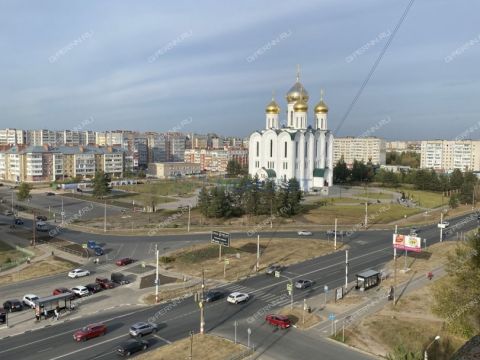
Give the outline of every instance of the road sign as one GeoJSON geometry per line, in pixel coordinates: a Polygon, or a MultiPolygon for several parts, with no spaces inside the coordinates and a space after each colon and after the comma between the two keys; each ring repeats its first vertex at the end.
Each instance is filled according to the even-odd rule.
{"type": "Polygon", "coordinates": [[[251,335],[251,330],[249,327],[247,330],[248,335],[251,335]]]}
{"type": "Polygon", "coordinates": [[[438,223],[438,228],[446,229],[444,228],[446,228],[446,224],[444,223],[438,223]]]}
{"type": "Polygon", "coordinates": [[[276,278],[280,278],[280,271],[275,271],[275,276],[276,278]]]}
{"type": "Polygon", "coordinates": [[[228,265],[229,265],[229,259],[225,259],[225,264],[228,265]]]}
{"type": "Polygon", "coordinates": [[[336,317],[334,313],[330,313],[328,317],[330,319],[328,320],[334,321],[336,317]]]}
{"type": "Polygon", "coordinates": [[[228,247],[230,246],[230,234],[228,233],[217,231],[212,231],[211,234],[211,242],[217,244],[222,245],[228,247]]]}
{"type": "Polygon", "coordinates": [[[287,283],[287,289],[288,291],[292,291],[293,288],[291,283],[287,283]]]}
{"type": "Polygon", "coordinates": [[[324,291],[327,292],[328,292],[328,288],[329,290],[328,285],[325,285],[324,287],[324,291]]]}
{"type": "Polygon", "coordinates": [[[87,247],[88,249],[87,244],[82,244],[82,246],[85,250],[87,247]]]}

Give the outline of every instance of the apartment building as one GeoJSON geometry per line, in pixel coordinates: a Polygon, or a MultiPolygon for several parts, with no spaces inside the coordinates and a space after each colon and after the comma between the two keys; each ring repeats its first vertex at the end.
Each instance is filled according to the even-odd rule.
{"type": "Polygon", "coordinates": [[[200,174],[201,172],[200,164],[191,163],[185,162],[166,162],[162,163],[149,163],[148,166],[147,175],[151,177],[160,178],[169,178],[178,176],[193,175],[200,174]]]}
{"type": "Polygon", "coordinates": [[[183,162],[184,158],[186,142],[186,136],[182,133],[165,133],[166,143],[166,154],[167,162],[183,162]]]}
{"type": "Polygon", "coordinates": [[[32,146],[44,146],[42,145],[57,146],[57,132],[55,131],[44,129],[39,130],[27,130],[26,135],[26,144],[32,146]]]}
{"type": "Polygon", "coordinates": [[[241,148],[227,148],[225,149],[189,149],[185,150],[185,160],[186,162],[199,164],[202,171],[226,173],[229,160],[235,160],[243,166],[248,166],[248,150],[241,148]]]}
{"type": "Polygon", "coordinates": [[[421,151],[421,141],[390,141],[386,142],[386,151],[389,152],[413,152],[420,153],[421,151]]]}
{"type": "Polygon", "coordinates": [[[385,165],[386,161],[386,140],[375,137],[341,137],[339,138],[335,138],[333,144],[333,161],[335,165],[343,156],[343,159],[348,166],[352,166],[355,159],[356,160],[366,163],[370,161],[375,165],[385,165]]]}
{"type": "Polygon", "coordinates": [[[421,160],[420,167],[446,172],[449,172],[458,169],[462,171],[480,171],[480,141],[474,140],[462,140],[458,141],[450,140],[427,140],[421,142],[421,160]]]}
{"type": "Polygon", "coordinates": [[[25,144],[26,140],[25,130],[13,129],[6,128],[8,129],[0,129],[0,145],[8,145],[25,144]]]}

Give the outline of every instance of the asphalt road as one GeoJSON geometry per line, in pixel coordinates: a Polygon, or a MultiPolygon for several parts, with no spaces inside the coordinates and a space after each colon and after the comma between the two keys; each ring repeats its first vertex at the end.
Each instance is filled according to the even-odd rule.
{"type": "MultiPolygon", "coordinates": [[[[333,344],[316,337],[311,338],[295,329],[281,331],[272,328],[264,322],[265,312],[273,312],[275,307],[287,305],[291,300],[286,294],[286,285],[290,279],[306,278],[316,281],[315,287],[305,290],[295,290],[294,301],[323,293],[325,284],[331,289],[343,285],[345,280],[344,252],[342,251],[291,266],[284,272],[282,278],[261,275],[222,287],[226,294],[233,291],[244,291],[252,295],[251,300],[242,305],[231,305],[222,300],[206,305],[206,330],[233,339],[234,335],[234,322],[237,321],[237,334],[239,342],[246,343],[246,332],[249,327],[252,331],[251,343],[262,353],[276,359],[311,359],[313,354],[330,359],[369,359],[369,357],[333,344]]],[[[146,308],[122,310],[108,313],[103,312],[93,318],[84,318],[10,338],[0,340],[0,358],[5,359],[107,359],[114,358],[115,345],[127,338],[128,326],[137,321],[144,321],[157,314],[156,321],[162,325],[161,331],[150,339],[152,346],[158,346],[187,336],[190,330],[199,331],[199,310],[191,297],[181,301],[146,308]],[[74,330],[92,321],[104,321],[109,327],[109,333],[104,337],[91,340],[84,344],[73,343],[72,334],[74,330]]],[[[344,242],[350,246],[349,255],[349,281],[352,281],[357,273],[370,268],[380,269],[384,263],[392,258],[392,231],[387,231],[356,232],[344,242]]],[[[148,244],[154,242],[161,244],[181,243],[188,241],[208,241],[209,236],[192,234],[160,237],[136,237],[135,242],[148,244]]],[[[464,216],[449,221],[451,233],[444,236],[445,240],[454,238],[457,231],[464,231],[478,227],[476,216],[464,216]]],[[[435,225],[419,228],[419,236],[427,239],[427,245],[439,241],[439,230],[435,225]]],[[[99,240],[109,245],[116,244],[124,244],[131,240],[119,237],[104,237],[97,235],[99,240]]],[[[262,233],[262,236],[291,237],[292,233],[262,233]]],[[[47,279],[52,287],[57,278],[47,279]]],[[[302,238],[298,238],[298,243],[292,246],[301,246],[302,238]]],[[[7,287],[1,287],[2,294],[7,287]]],[[[321,237],[320,233],[313,237],[321,237]]]]}

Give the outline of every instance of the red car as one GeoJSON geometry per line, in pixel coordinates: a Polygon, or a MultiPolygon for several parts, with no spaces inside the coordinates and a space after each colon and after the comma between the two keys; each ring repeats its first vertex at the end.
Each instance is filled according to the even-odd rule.
{"type": "Polygon", "coordinates": [[[107,331],[107,329],[106,325],[102,324],[98,323],[100,324],[91,324],[84,327],[76,331],[73,335],[74,340],[78,342],[83,341],[85,341],[91,338],[92,338],[105,335],[107,331]]]}
{"type": "Polygon", "coordinates": [[[271,325],[279,327],[283,329],[289,328],[291,326],[291,322],[289,318],[287,316],[272,314],[270,314],[266,316],[266,321],[271,325]]]}
{"type": "Polygon", "coordinates": [[[135,261],[131,258],[124,258],[116,260],[116,265],[118,266],[122,266],[127,265],[134,262],[135,261]]]}
{"type": "Polygon", "coordinates": [[[103,277],[97,277],[95,281],[98,284],[104,289],[111,289],[115,287],[115,285],[112,281],[107,278],[103,277]]]}
{"type": "Polygon", "coordinates": [[[68,289],[63,287],[60,287],[53,290],[52,295],[57,295],[61,294],[70,293],[72,295],[71,298],[72,299],[76,298],[75,297],[75,293],[74,295],[71,290],[68,289]]]}

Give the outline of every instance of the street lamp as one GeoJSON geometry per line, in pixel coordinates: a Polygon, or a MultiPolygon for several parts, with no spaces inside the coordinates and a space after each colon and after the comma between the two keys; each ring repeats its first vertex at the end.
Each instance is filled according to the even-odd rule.
{"type": "Polygon", "coordinates": [[[249,327],[247,330],[247,336],[248,334],[247,341],[247,346],[250,350],[250,340],[251,330],[249,327]]]}
{"type": "Polygon", "coordinates": [[[435,336],[434,340],[427,346],[424,352],[424,360],[428,360],[428,349],[432,346],[434,342],[440,340],[440,336],[438,335],[436,336],[435,336]]]}

